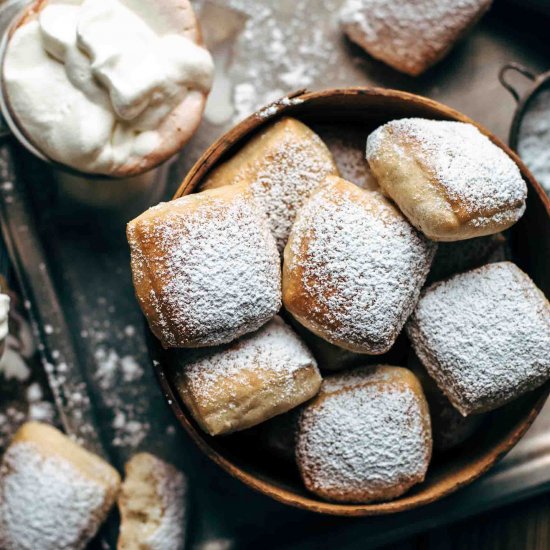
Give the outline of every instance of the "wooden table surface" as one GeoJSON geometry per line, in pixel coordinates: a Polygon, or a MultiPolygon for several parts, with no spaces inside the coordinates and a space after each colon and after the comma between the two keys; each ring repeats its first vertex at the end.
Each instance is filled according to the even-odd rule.
{"type": "Polygon", "coordinates": [[[426,532],[414,538],[386,547],[381,550],[546,550],[550,549],[550,494],[546,494],[483,514],[458,523],[426,532]]]}

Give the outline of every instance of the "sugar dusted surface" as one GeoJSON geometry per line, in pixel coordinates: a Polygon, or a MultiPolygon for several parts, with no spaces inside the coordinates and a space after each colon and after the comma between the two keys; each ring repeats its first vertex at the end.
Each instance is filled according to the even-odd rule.
{"type": "Polygon", "coordinates": [[[381,353],[389,348],[414,307],[436,247],[422,236],[377,192],[365,192],[364,200],[375,205],[372,213],[347,190],[335,194],[333,186],[319,190],[303,208],[293,228],[289,259],[285,267],[291,273],[299,269],[302,291],[311,305],[309,313],[323,329],[328,340],[334,343],[345,342],[354,346],[368,346],[371,351],[381,353]]]}
{"type": "Polygon", "coordinates": [[[426,421],[417,395],[408,386],[389,383],[383,386],[373,385],[348,386],[326,396],[302,413],[297,445],[297,456],[303,477],[310,490],[319,491],[335,500],[354,501],[383,499],[385,491],[391,491],[401,485],[408,487],[424,478],[431,452],[429,425],[426,421]]]}
{"type": "Polygon", "coordinates": [[[508,261],[485,266],[433,285],[425,290],[407,327],[411,342],[418,356],[440,388],[463,414],[481,410],[490,410],[542,384],[550,375],[550,304],[526,275],[508,261]]]}
{"type": "MultiPolygon", "coordinates": [[[[214,350],[198,360],[191,362],[185,366],[185,375],[192,393],[200,402],[217,404],[217,391],[225,380],[249,385],[248,375],[252,372],[262,385],[270,385],[274,380],[284,381],[280,389],[280,401],[287,401],[295,390],[294,375],[297,371],[316,365],[314,357],[299,338],[279,317],[275,318],[255,333],[244,337],[224,349],[214,350]]],[[[230,395],[230,399],[237,400],[237,395],[230,395]]]]}
{"type": "Polygon", "coordinates": [[[312,133],[306,139],[298,140],[293,130],[285,126],[284,135],[269,153],[269,161],[259,160],[241,174],[241,179],[237,178],[236,183],[247,180],[247,175],[251,172],[256,175],[250,185],[257,203],[264,209],[280,253],[284,248],[297,212],[315,189],[317,189],[326,176],[336,174],[336,168],[324,144],[316,134],[312,133]]]}
{"type": "Polygon", "coordinates": [[[501,149],[494,144],[473,125],[461,122],[428,120],[419,118],[411,118],[392,121],[379,128],[369,136],[367,143],[367,159],[375,158],[382,147],[387,146],[390,135],[397,153],[408,156],[413,155],[429,174],[438,182],[456,214],[476,227],[480,227],[495,223],[515,222],[524,213],[527,188],[516,163],[501,149]],[[412,147],[412,152],[405,152],[404,147],[412,147]]]}
{"type": "MultiPolygon", "coordinates": [[[[230,341],[243,334],[257,329],[274,315],[281,306],[280,285],[280,263],[276,248],[268,227],[254,203],[240,195],[230,201],[215,198],[203,199],[199,207],[188,211],[174,210],[158,218],[154,217],[139,223],[139,228],[130,228],[130,241],[142,241],[132,249],[140,261],[135,263],[134,278],[139,282],[144,276],[144,270],[148,270],[156,282],[157,290],[151,297],[160,320],[162,337],[168,346],[178,345],[178,334],[184,334],[186,340],[195,345],[212,345],[230,341]],[[155,251],[149,257],[142,254],[144,245],[148,245],[155,251]]],[[[175,204],[193,200],[194,196],[175,200],[175,204]]]]}
{"type": "Polygon", "coordinates": [[[187,482],[183,474],[173,466],[159,459],[155,459],[153,474],[157,484],[156,489],[158,495],[162,502],[163,517],[158,528],[146,541],[150,550],[179,550],[184,549],[186,520],[186,506],[187,482]]]}
{"type": "Polygon", "coordinates": [[[32,442],[18,442],[11,445],[5,454],[0,475],[0,547],[7,550],[77,550],[85,547],[87,541],[95,532],[102,518],[100,511],[106,497],[106,490],[104,486],[85,477],[71,464],[67,461],[55,456],[43,456],[32,442]]]}
{"type": "Polygon", "coordinates": [[[448,49],[464,29],[468,27],[490,4],[490,0],[347,0],[341,9],[340,18],[345,30],[350,37],[374,56],[406,72],[418,73],[422,71],[448,49]]]}

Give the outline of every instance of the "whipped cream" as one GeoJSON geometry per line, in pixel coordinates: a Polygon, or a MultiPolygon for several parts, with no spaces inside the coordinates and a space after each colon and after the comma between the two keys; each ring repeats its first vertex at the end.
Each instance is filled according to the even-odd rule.
{"type": "MultiPolygon", "coordinates": [[[[187,15],[187,27],[174,24],[190,6],[184,1],[171,19],[165,7],[150,0],[50,0],[41,11],[15,31],[8,44],[3,67],[4,86],[10,108],[17,122],[37,148],[51,159],[85,172],[110,174],[155,151],[165,140],[174,138],[162,131],[164,123],[191,93],[207,93],[211,86],[213,65],[210,53],[187,37],[195,16],[187,15]]],[[[179,127],[176,123],[165,127],[177,133],[179,127]]]]}
{"type": "Polygon", "coordinates": [[[9,330],[8,322],[9,320],[10,298],[7,294],[0,293],[0,343],[7,337],[9,330]]]}

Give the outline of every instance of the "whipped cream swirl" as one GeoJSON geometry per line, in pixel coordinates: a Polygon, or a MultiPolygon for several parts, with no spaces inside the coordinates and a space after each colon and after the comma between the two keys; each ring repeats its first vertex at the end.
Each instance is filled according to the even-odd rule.
{"type": "MultiPolygon", "coordinates": [[[[15,119],[33,143],[49,158],[83,171],[110,174],[155,151],[166,140],[176,139],[170,132],[178,133],[178,122],[168,125],[164,123],[191,93],[207,94],[211,86],[213,65],[210,53],[188,38],[194,18],[192,12],[187,17],[189,25],[178,28],[166,12],[172,7],[148,0],[50,0],[43,8],[15,31],[7,47],[3,70],[4,85],[10,109],[15,119]]],[[[174,20],[181,16],[174,2],[174,20]]],[[[191,7],[183,0],[180,12],[191,7]]],[[[180,125],[185,123],[185,112],[177,115],[183,118],[180,125]]]]}

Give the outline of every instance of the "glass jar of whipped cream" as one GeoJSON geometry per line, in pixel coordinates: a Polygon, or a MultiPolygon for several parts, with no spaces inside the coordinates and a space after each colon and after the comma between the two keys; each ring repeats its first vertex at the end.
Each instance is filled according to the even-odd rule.
{"type": "Polygon", "coordinates": [[[80,203],[96,207],[116,207],[145,199],[151,202],[162,188],[167,160],[174,156],[191,137],[199,125],[212,81],[213,65],[209,52],[203,47],[199,27],[188,0],[172,0],[162,3],[145,0],[37,0],[18,17],[4,36],[0,47],[1,77],[0,105],[8,126],[20,142],[36,156],[53,166],[56,180],[66,194],[80,203]]]}

